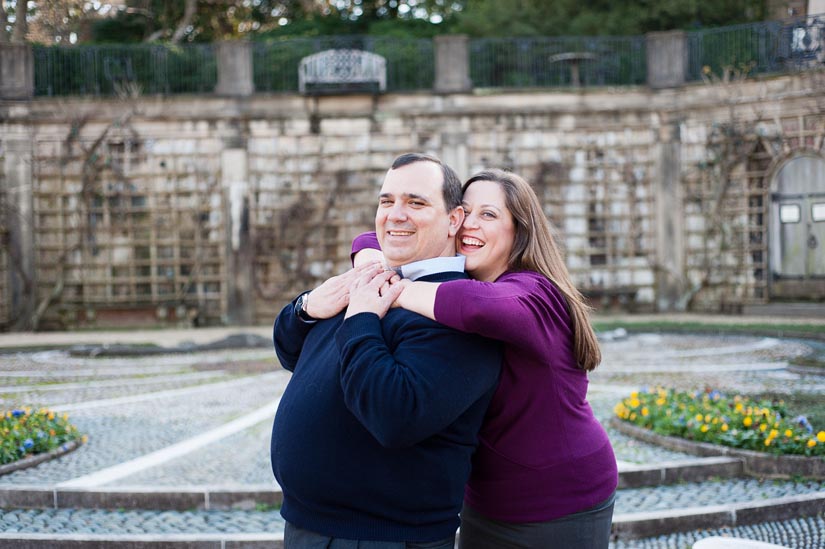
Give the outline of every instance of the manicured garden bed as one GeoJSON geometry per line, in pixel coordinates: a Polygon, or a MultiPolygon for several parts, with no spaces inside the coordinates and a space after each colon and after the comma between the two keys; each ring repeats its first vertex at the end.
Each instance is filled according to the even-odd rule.
{"type": "Polygon", "coordinates": [[[676,450],[703,456],[718,455],[736,456],[745,459],[749,471],[756,474],[813,476],[818,477],[825,476],[825,431],[815,429],[805,416],[789,414],[783,401],[756,400],[738,395],[731,396],[712,390],[689,392],[658,387],[653,389],[636,391],[616,405],[613,425],[623,433],[676,450]]]}
{"type": "Polygon", "coordinates": [[[6,411],[0,418],[0,474],[18,469],[21,463],[37,464],[45,459],[33,459],[39,456],[51,458],[71,450],[86,441],[86,437],[79,432],[75,426],[68,421],[68,414],[61,415],[44,408],[34,411],[28,407],[6,411]]]}

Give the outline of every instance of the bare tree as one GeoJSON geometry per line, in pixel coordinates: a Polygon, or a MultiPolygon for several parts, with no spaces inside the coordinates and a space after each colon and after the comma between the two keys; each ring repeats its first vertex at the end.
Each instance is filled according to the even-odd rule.
{"type": "Polygon", "coordinates": [[[28,32],[27,16],[28,6],[28,0],[18,0],[15,15],[15,22],[12,37],[12,43],[25,43],[28,32]]]}
{"type": "Polygon", "coordinates": [[[189,27],[192,25],[197,9],[197,0],[186,0],[184,15],[178,26],[174,32],[171,41],[174,44],[179,43],[188,31],[189,27]]]}
{"type": "MultiPolygon", "coordinates": [[[[197,10],[197,0],[186,0],[183,17],[178,24],[171,37],[171,43],[179,43],[187,33],[193,24],[197,10]]],[[[168,28],[164,27],[154,32],[144,39],[145,42],[151,42],[162,38],[168,35],[168,28]]]]}
{"type": "Polygon", "coordinates": [[[7,14],[4,7],[4,3],[0,0],[0,44],[7,43],[9,42],[9,37],[6,28],[8,21],[7,14]]]}

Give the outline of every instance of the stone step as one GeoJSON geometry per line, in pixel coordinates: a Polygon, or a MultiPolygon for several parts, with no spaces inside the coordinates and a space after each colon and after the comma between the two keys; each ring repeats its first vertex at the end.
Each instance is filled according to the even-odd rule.
{"type": "MultiPolygon", "coordinates": [[[[283,524],[277,511],[238,511],[228,512],[206,511],[176,512],[76,510],[54,510],[0,511],[0,548],[30,549],[51,548],[113,548],[146,549],[236,548],[257,549],[283,547],[283,524]]],[[[684,530],[701,511],[709,516],[722,510],[716,509],[694,510],[693,515],[674,515],[670,513],[649,513],[618,514],[614,516],[614,538],[611,549],[669,549],[673,547],[690,547],[694,542],[706,538],[724,536],[766,542],[774,542],[793,549],[808,549],[825,546],[825,517],[821,515],[822,502],[809,497],[807,503],[819,506],[820,514],[809,518],[785,517],[798,513],[800,500],[793,501],[784,498],[754,507],[746,505],[726,508],[727,518],[699,527],[692,526],[684,530]]]]}
{"type": "MultiPolygon", "coordinates": [[[[256,504],[279,505],[282,500],[282,494],[274,482],[266,485],[248,485],[236,487],[194,486],[117,486],[88,489],[44,486],[40,485],[0,485],[0,508],[45,508],[135,509],[165,510],[254,508],[256,504]]],[[[680,461],[662,462],[656,465],[621,465],[619,472],[619,489],[626,489],[672,485],[678,483],[699,482],[711,479],[730,479],[741,477],[743,473],[743,465],[740,459],[721,457],[709,457],[680,461]]]]}

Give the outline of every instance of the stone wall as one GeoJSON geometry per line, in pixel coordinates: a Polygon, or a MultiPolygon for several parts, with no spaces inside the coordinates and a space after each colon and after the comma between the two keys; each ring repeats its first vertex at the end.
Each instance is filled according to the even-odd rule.
{"type": "MultiPolygon", "coordinates": [[[[377,191],[393,157],[407,151],[435,152],[465,177],[489,165],[509,168],[531,180],[566,247],[568,265],[577,283],[598,306],[643,310],[734,310],[744,304],[770,300],[767,217],[771,170],[797,151],[822,151],[825,95],[818,72],[738,83],[700,84],[665,90],[644,88],[539,92],[354,95],[346,96],[144,97],[113,100],[45,99],[0,102],[0,150],[4,156],[1,192],[25,210],[26,188],[32,205],[11,247],[28,266],[36,296],[26,295],[7,315],[6,325],[50,327],[118,322],[267,323],[294,294],[348,268],[350,239],[372,227],[377,191]]],[[[12,279],[11,269],[0,262],[3,281],[12,279]]]]}

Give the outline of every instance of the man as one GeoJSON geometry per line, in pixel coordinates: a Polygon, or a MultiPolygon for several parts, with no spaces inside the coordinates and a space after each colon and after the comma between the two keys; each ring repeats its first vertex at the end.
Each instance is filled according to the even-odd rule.
{"type": "MultiPolygon", "coordinates": [[[[498,381],[502,352],[497,344],[477,336],[460,333],[398,307],[388,310],[399,291],[389,283],[394,271],[383,273],[373,263],[329,280],[311,292],[302,294],[281,312],[274,326],[275,348],[283,366],[294,372],[275,417],[272,435],[271,458],[274,473],[285,494],[281,512],[286,521],[285,547],[453,548],[465,484],[482,419],[498,381]]],[[[410,278],[439,282],[464,277],[463,257],[455,255],[455,236],[463,220],[460,183],[454,172],[435,157],[408,153],[397,158],[387,173],[380,192],[375,229],[388,265],[410,278]]]]}

